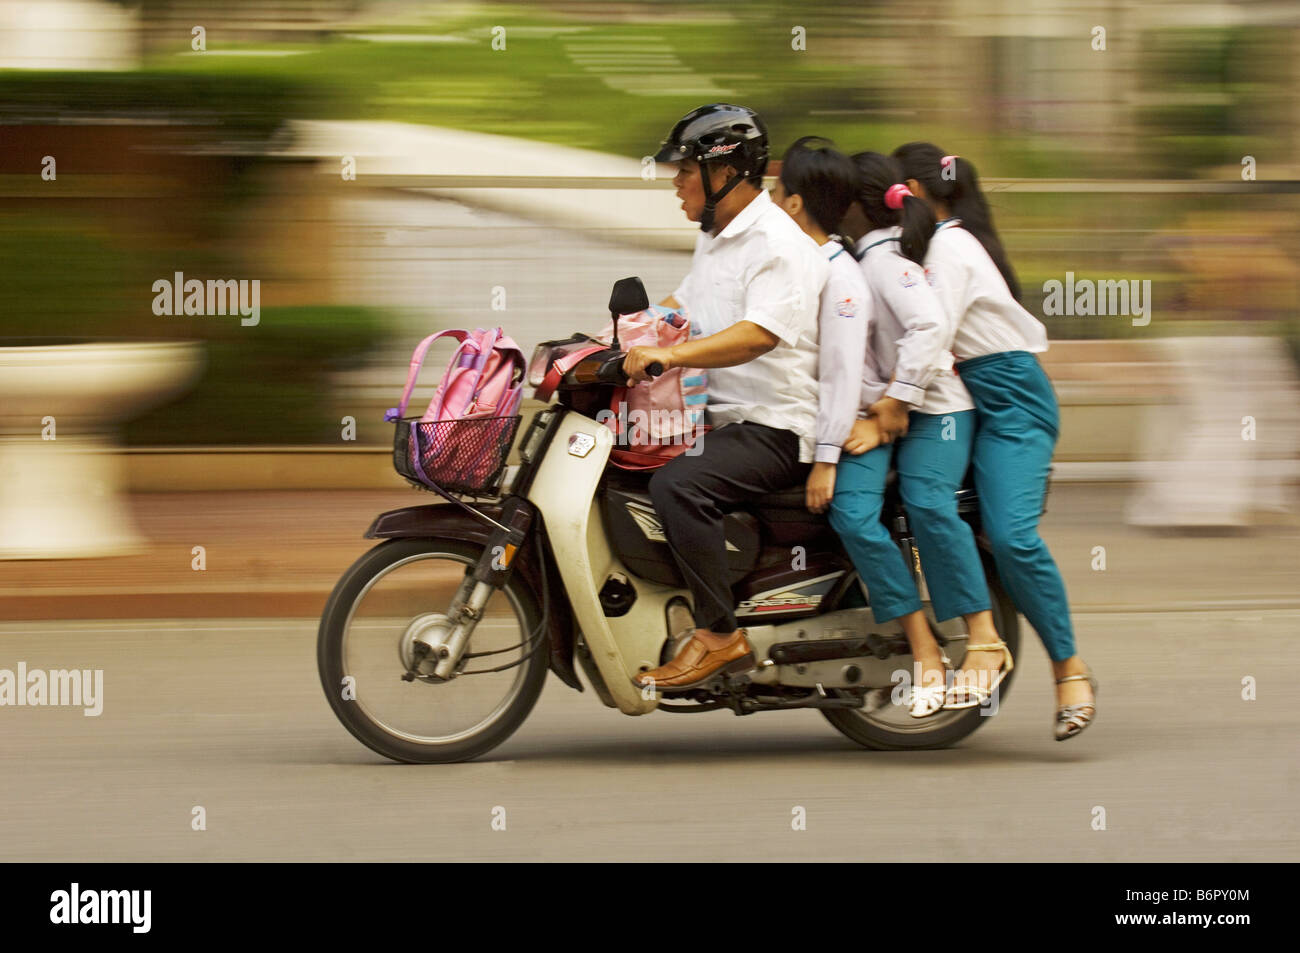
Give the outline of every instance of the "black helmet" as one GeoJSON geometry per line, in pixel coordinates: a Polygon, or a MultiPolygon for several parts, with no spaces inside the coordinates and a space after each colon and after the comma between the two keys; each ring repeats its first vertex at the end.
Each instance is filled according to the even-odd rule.
{"type": "Polygon", "coordinates": [[[710,232],[717,203],[739,182],[762,175],[767,166],[769,150],[766,128],[757,114],[748,107],[719,103],[697,107],[677,122],[654,157],[655,162],[678,162],[688,159],[698,160],[706,201],[700,228],[710,232]],[[705,165],[710,162],[721,162],[736,168],[739,174],[731,179],[716,193],[712,192],[705,165]]]}
{"type": "Polygon", "coordinates": [[[677,162],[688,158],[703,162],[724,160],[746,176],[761,175],[766,169],[769,148],[766,128],[756,113],[746,107],[719,103],[714,103],[694,109],[677,122],[653,159],[657,162],[677,162]]]}

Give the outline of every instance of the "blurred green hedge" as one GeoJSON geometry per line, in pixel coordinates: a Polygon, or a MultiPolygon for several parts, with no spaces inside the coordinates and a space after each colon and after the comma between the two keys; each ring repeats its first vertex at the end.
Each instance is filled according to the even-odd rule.
{"type": "Polygon", "coordinates": [[[213,323],[205,339],[206,368],[197,385],[177,401],[131,422],[124,431],[128,445],[338,444],[340,428],[336,394],[332,390],[331,372],[355,366],[384,331],[384,320],[377,311],[360,307],[323,306],[292,308],[265,308],[256,326],[242,327],[237,316],[189,319],[213,323]]]}
{"type": "MultiPolygon", "coordinates": [[[[243,327],[238,316],[155,316],[153,282],[180,270],[192,278],[248,274],[247,262],[240,260],[240,211],[263,197],[253,171],[287,117],[314,112],[331,87],[283,77],[141,71],[134,73],[0,72],[0,117],[12,125],[47,126],[80,116],[148,124],[164,118],[187,132],[182,139],[218,156],[236,156],[220,165],[221,179],[190,180],[175,212],[157,209],[159,199],[114,198],[111,186],[92,198],[25,196],[0,208],[0,338],[12,339],[187,340],[202,342],[206,365],[201,378],[182,398],[127,424],[125,437],[133,445],[303,444],[337,441],[339,429],[330,387],[332,371],[359,364],[385,331],[384,315],[370,308],[330,306],[262,307],[258,325],[243,327]],[[169,230],[171,216],[182,216],[185,228],[169,230]]],[[[73,165],[87,172],[122,167],[122,156],[107,157],[97,165],[92,134],[73,165]]],[[[195,176],[186,166],[178,166],[181,175],[195,176]]]]}
{"type": "Polygon", "coordinates": [[[63,121],[78,116],[136,121],[159,119],[220,127],[220,139],[227,145],[260,145],[270,140],[286,119],[319,115],[346,98],[346,88],[323,77],[303,78],[265,73],[207,73],[190,70],[149,69],[119,72],[0,70],[0,117],[7,123],[37,123],[49,120],[63,121]]]}
{"type": "Polygon", "coordinates": [[[127,425],[127,443],[141,445],[287,444],[337,442],[338,426],[330,399],[330,372],[357,365],[386,331],[384,314],[366,307],[262,307],[258,325],[243,327],[238,316],[159,316],[152,313],[152,282],[179,269],[193,275],[204,274],[201,260],[192,252],[126,250],[113,242],[67,223],[54,225],[19,216],[0,217],[0,336],[17,345],[24,338],[194,340],[204,344],[206,367],[200,380],[184,397],[127,425]]]}

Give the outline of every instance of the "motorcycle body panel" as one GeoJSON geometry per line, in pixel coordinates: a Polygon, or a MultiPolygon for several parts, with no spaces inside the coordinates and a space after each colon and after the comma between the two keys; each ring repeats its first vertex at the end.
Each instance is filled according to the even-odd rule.
{"type": "MultiPolygon", "coordinates": [[[[820,614],[839,608],[846,595],[856,586],[857,576],[851,562],[839,547],[832,550],[792,552],[789,547],[767,547],[760,567],[732,586],[737,618],[742,626],[761,624],[772,625],[820,614]]],[[[866,603],[859,597],[851,604],[860,606],[866,603]]]]}
{"type": "Polygon", "coordinates": [[[666,634],[664,607],[673,595],[686,595],[684,589],[636,578],[637,598],[623,615],[607,617],[598,593],[612,575],[636,576],[612,551],[597,493],[614,441],[610,429],[573,410],[560,421],[548,452],[538,466],[527,495],[541,513],[555,559],[555,569],[566,590],[575,619],[606,688],[622,713],[644,714],[657,708],[657,698],[645,698],[631,680],[638,671],[657,667],[666,634]]]}
{"type": "MultiPolygon", "coordinates": [[[[685,587],[685,582],[668,546],[661,522],[648,493],[615,486],[606,486],[600,494],[602,516],[608,529],[611,544],[623,563],[641,578],[671,587],[685,587]]],[[[731,583],[736,583],[752,570],[759,556],[760,540],[758,520],[751,512],[737,511],[724,517],[724,530],[731,583]]]]}

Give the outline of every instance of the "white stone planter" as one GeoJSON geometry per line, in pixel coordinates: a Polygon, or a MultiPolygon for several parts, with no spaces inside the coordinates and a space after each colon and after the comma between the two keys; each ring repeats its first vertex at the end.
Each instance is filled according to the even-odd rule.
{"type": "Polygon", "coordinates": [[[194,343],[110,342],[0,345],[0,559],[44,559],[121,555],[139,551],[146,542],[135,525],[122,491],[123,483],[115,430],[122,422],[178,394],[195,380],[203,365],[202,348],[194,343]]]}

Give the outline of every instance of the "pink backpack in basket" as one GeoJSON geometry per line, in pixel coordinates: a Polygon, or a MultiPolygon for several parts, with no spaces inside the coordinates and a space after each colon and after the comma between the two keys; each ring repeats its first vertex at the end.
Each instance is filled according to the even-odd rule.
{"type": "Polygon", "coordinates": [[[433,422],[449,422],[517,416],[522,398],[525,359],[518,345],[498,327],[490,330],[448,330],[428,336],[417,345],[411,359],[407,381],[398,406],[385,413],[385,421],[402,421],[426,354],[433,342],[445,336],[456,340],[458,345],[424,415],[417,421],[411,420],[410,461],[411,467],[429,483],[436,473],[463,474],[467,479],[451,482],[473,482],[479,468],[495,469],[498,462],[487,456],[453,426],[427,426],[433,422]]]}
{"type": "MultiPolygon", "coordinates": [[[[611,462],[624,470],[654,470],[693,448],[701,436],[709,429],[704,420],[707,397],[707,375],[701,368],[670,368],[658,377],[631,387],[616,389],[609,414],[603,411],[597,418],[616,434],[621,446],[611,451],[611,462]]],[[[635,346],[670,347],[690,340],[690,323],[684,312],[654,305],[638,313],[620,316],[618,327],[621,348],[625,350],[635,346]]],[[[613,334],[612,322],[596,337],[600,342],[611,343],[613,334]]]]}

